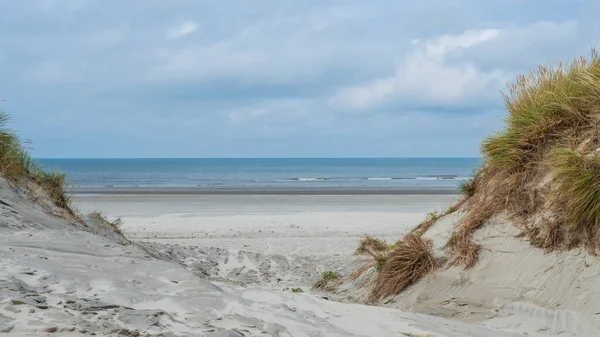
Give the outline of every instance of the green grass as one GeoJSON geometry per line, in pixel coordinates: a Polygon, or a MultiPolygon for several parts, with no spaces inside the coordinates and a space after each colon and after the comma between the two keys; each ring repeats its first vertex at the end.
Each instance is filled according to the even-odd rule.
{"type": "Polygon", "coordinates": [[[284,288],[283,291],[289,291],[293,293],[303,293],[303,290],[300,288],[284,288]]]}
{"type": "Polygon", "coordinates": [[[519,76],[515,82],[508,85],[508,93],[504,95],[506,108],[510,112],[506,121],[507,125],[504,131],[484,140],[482,147],[482,151],[486,157],[488,166],[506,170],[522,170],[530,161],[535,159],[538,152],[555,139],[560,139],[562,130],[571,129],[588,124],[590,116],[594,114],[600,104],[600,59],[594,49],[590,58],[579,58],[569,64],[559,64],[549,67],[540,66],[537,70],[525,75],[519,76]]]}
{"type": "Polygon", "coordinates": [[[328,285],[330,285],[330,281],[337,280],[341,278],[341,276],[338,272],[334,271],[327,271],[323,273],[322,272],[321,279],[316,282],[313,286],[314,289],[318,289],[329,290],[328,285]]]}
{"type": "Polygon", "coordinates": [[[322,274],[322,279],[327,280],[332,280],[337,279],[340,277],[339,273],[338,273],[334,271],[327,271],[322,274]]]}
{"type": "Polygon", "coordinates": [[[65,192],[65,175],[57,172],[47,172],[37,166],[28,153],[24,145],[25,141],[21,140],[14,131],[8,128],[7,125],[10,119],[9,115],[5,113],[0,113],[0,175],[9,181],[15,184],[19,184],[23,179],[31,179],[42,187],[48,194],[52,201],[56,206],[67,210],[70,214],[75,215],[70,206],[70,201],[65,192]]]}
{"type": "Polygon", "coordinates": [[[374,256],[375,263],[375,267],[378,272],[382,270],[384,267],[387,261],[387,255],[385,254],[381,254],[374,256]]]}
{"type": "Polygon", "coordinates": [[[470,197],[474,195],[476,190],[476,186],[475,179],[472,177],[465,181],[460,184],[459,188],[464,197],[470,197]]]}
{"type": "Polygon", "coordinates": [[[0,112],[0,174],[5,178],[9,180],[14,181],[21,179],[30,175],[35,168],[33,161],[23,146],[23,142],[19,138],[14,131],[7,128],[7,125],[9,121],[9,115],[0,112]]]}
{"type": "Polygon", "coordinates": [[[546,161],[554,175],[554,191],[556,199],[556,206],[561,208],[568,228],[572,230],[577,230],[587,227],[598,229],[600,222],[600,157],[595,153],[580,153],[574,150],[565,148],[559,148],[552,151],[546,161]]]}
{"type": "Polygon", "coordinates": [[[65,174],[58,172],[48,172],[38,168],[36,168],[31,174],[32,177],[49,195],[54,204],[59,207],[70,211],[70,199],[65,190],[66,186],[65,179],[65,174]]]}
{"type": "Polygon", "coordinates": [[[593,49],[589,58],[581,57],[569,63],[556,63],[549,66],[541,66],[508,85],[508,91],[503,95],[508,114],[504,130],[484,140],[482,146],[485,164],[471,181],[462,186],[463,193],[468,197],[463,208],[465,212],[447,246],[452,250],[451,265],[474,266],[480,246],[472,240],[472,234],[494,214],[506,212],[517,222],[523,224],[531,242],[552,242],[543,246],[547,249],[568,249],[583,244],[600,253],[600,160],[594,150],[600,146],[600,56],[593,49]],[[541,217],[545,221],[535,221],[541,217]]]}

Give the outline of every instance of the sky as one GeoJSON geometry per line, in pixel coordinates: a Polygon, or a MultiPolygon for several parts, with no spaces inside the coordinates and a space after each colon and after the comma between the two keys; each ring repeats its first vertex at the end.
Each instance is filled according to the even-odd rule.
{"type": "Polygon", "coordinates": [[[587,54],[600,38],[599,1],[509,0],[410,0],[295,0],[213,1],[197,0],[0,0],[0,110],[12,114],[12,127],[31,142],[33,156],[45,158],[142,157],[478,157],[482,138],[501,129],[505,115],[501,91],[518,75],[543,64],[587,54]]]}

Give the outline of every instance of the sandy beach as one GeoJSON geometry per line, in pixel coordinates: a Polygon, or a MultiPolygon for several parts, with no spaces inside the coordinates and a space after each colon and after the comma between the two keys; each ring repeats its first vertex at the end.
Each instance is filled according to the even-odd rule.
{"type": "Polygon", "coordinates": [[[445,209],[456,201],[457,195],[373,195],[364,193],[357,195],[168,195],[80,195],[73,198],[75,205],[84,213],[100,210],[123,221],[121,227],[126,237],[150,250],[161,252],[160,258],[165,258],[190,268],[200,258],[206,266],[195,266],[213,280],[231,280],[240,285],[272,289],[293,288],[310,289],[325,271],[334,271],[348,276],[356,266],[353,253],[364,234],[373,235],[392,243],[417,224],[431,211],[445,209]]]}
{"type": "Polygon", "coordinates": [[[42,1],[0,1],[0,72],[4,75],[0,85],[0,337],[531,337],[600,337],[600,54],[596,48],[600,26],[595,18],[600,2],[459,1],[112,1],[50,0],[42,1]]]}
{"type": "MultiPolygon", "coordinates": [[[[538,298],[514,297],[497,286],[514,280],[504,269],[481,270],[472,276],[451,268],[386,302],[384,307],[364,305],[363,295],[368,289],[359,282],[346,283],[332,294],[311,288],[324,271],[335,271],[348,276],[357,266],[353,252],[362,236],[368,233],[394,242],[432,211],[445,209],[456,201],[456,196],[424,195],[346,195],[342,196],[312,195],[90,195],[73,197],[74,204],[83,215],[100,208],[112,219],[122,217],[122,234],[86,216],[85,223],[70,222],[51,214],[60,210],[40,207],[45,203],[43,196],[33,202],[0,183],[1,211],[5,220],[1,227],[0,272],[0,330],[8,336],[51,334],[61,335],[152,336],[196,336],[231,337],[265,335],[270,336],[490,336],[592,336],[596,327],[576,312],[577,301],[565,301],[559,310],[535,306],[538,300],[548,298],[543,292],[538,298]],[[473,280],[468,283],[456,283],[465,277],[473,280]],[[483,276],[490,281],[474,282],[483,276]]],[[[459,216],[459,212],[439,220],[430,233],[438,250],[459,216]]],[[[500,236],[490,248],[499,250],[511,239],[500,236]]],[[[554,286],[577,290],[568,282],[559,282],[554,286]]],[[[583,295],[594,286],[585,280],[586,287],[577,294],[583,295]]],[[[549,271],[547,279],[551,279],[561,270],[549,271]]],[[[510,260],[513,269],[521,253],[510,260]]],[[[582,311],[589,312],[591,303],[582,311]]],[[[548,264],[556,259],[548,256],[548,264]]]]}
{"type": "Polygon", "coordinates": [[[113,217],[120,217],[123,221],[122,229],[131,240],[145,242],[167,243],[188,246],[210,246],[228,249],[243,249],[266,254],[326,256],[351,255],[362,235],[369,234],[394,242],[406,231],[418,224],[429,212],[445,209],[456,202],[457,195],[362,195],[132,195],[102,195],[98,196],[80,195],[73,198],[76,206],[85,214],[95,210],[102,210],[113,217]]]}

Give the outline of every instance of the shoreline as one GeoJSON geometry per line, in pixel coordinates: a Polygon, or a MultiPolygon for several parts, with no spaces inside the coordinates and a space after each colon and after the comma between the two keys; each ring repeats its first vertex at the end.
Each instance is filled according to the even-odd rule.
{"type": "Polygon", "coordinates": [[[450,186],[446,187],[418,187],[396,188],[350,187],[348,188],[342,187],[312,188],[281,188],[277,187],[271,188],[240,187],[217,188],[195,187],[196,186],[167,187],[154,186],[150,187],[74,187],[69,190],[70,194],[75,196],[82,195],[460,195],[458,188],[450,186]]]}

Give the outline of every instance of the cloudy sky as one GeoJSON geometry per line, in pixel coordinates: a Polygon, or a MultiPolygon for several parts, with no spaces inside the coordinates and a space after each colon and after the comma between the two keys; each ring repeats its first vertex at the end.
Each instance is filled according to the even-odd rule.
{"type": "Polygon", "coordinates": [[[0,0],[0,101],[0,109],[13,115],[13,126],[32,142],[36,157],[386,157],[479,156],[479,140],[500,127],[505,114],[500,92],[508,81],[539,64],[586,54],[600,40],[599,4],[593,1],[475,0],[404,1],[396,0],[256,0],[252,1],[156,0],[0,0]]]}

